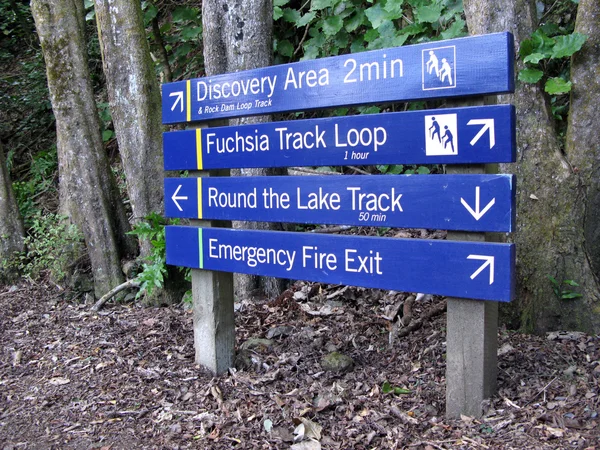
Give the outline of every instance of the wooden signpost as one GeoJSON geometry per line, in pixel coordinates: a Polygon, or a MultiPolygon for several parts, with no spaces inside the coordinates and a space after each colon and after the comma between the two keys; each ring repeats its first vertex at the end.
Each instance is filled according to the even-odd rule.
{"type": "MultiPolygon", "coordinates": [[[[515,225],[515,177],[487,174],[277,177],[211,177],[208,170],[228,168],[376,164],[482,164],[515,161],[515,114],[512,105],[500,105],[281,122],[167,132],[164,136],[165,170],[188,170],[192,177],[164,179],[166,216],[194,219],[195,226],[167,226],[167,263],[192,268],[196,361],[216,373],[224,373],[233,363],[234,324],[231,272],[444,295],[459,299],[448,302],[448,329],[447,415],[481,415],[481,402],[493,393],[496,356],[488,340],[497,338],[497,317],[486,313],[488,301],[511,301],[514,296],[515,249],[512,244],[486,242],[482,232],[511,232],[515,225]],[[464,239],[452,241],[323,235],[214,228],[215,222],[233,220],[272,221],[445,229],[464,239]],[[484,306],[477,323],[462,323],[462,309],[479,311],[484,306]],[[465,344],[474,350],[465,363],[465,344]],[[465,374],[457,365],[457,361],[474,373],[465,374]]],[[[507,93],[513,90],[513,43],[509,32],[327,58],[163,85],[163,120],[166,124],[379,102],[507,93]]]]}

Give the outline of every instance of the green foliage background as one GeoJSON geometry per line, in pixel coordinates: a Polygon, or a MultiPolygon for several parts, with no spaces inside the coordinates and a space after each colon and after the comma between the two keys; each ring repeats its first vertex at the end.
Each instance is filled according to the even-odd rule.
{"type": "MultiPolygon", "coordinates": [[[[58,168],[53,117],[46,84],[44,65],[28,3],[0,0],[0,138],[7,152],[7,159],[20,209],[28,231],[27,244],[40,261],[61,260],[58,248],[81,240],[80,234],[65,227],[63,218],[58,215],[58,168]]],[[[273,55],[275,65],[291,62],[465,36],[467,29],[461,0],[274,0],[273,12],[274,28],[273,55]]],[[[527,66],[518,76],[521,82],[543,83],[557,119],[566,119],[568,112],[568,93],[570,89],[570,56],[581,48],[586,37],[573,32],[577,3],[572,0],[538,1],[541,26],[521,47],[519,56],[527,66]]],[[[144,0],[141,4],[149,42],[158,78],[164,83],[169,72],[173,81],[204,76],[201,2],[144,0]],[[160,54],[166,55],[168,69],[160,54]]],[[[97,101],[103,139],[122,193],[126,197],[124,174],[120,167],[117,145],[107,97],[96,28],[93,0],[85,0],[89,65],[97,101]]],[[[139,279],[147,291],[162,286],[164,279],[164,219],[154,215],[134,231],[139,236],[151,236],[156,251],[144,265],[139,279]]],[[[364,114],[440,107],[443,103],[432,101],[336,109],[317,114],[341,115],[364,114]]],[[[395,174],[439,171],[439,167],[381,165],[359,169],[371,173],[395,174]]],[[[37,276],[42,270],[22,257],[21,262],[28,275],[37,276]]],[[[314,117],[316,113],[298,113],[274,119],[314,117]]],[[[321,169],[356,173],[356,167],[321,169]]],[[[55,278],[62,278],[64,268],[52,268],[55,278]]]]}

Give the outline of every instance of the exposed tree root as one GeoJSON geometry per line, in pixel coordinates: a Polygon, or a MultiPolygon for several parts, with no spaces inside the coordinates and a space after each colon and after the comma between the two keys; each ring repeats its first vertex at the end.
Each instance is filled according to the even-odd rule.
{"type": "MultiPolygon", "coordinates": [[[[436,316],[440,315],[446,311],[446,306],[447,302],[444,301],[425,311],[417,320],[412,321],[402,328],[397,331],[397,337],[402,337],[406,336],[412,332],[417,330],[421,328],[424,322],[425,322],[436,316]]],[[[405,304],[405,315],[406,313],[406,302],[405,304]]],[[[403,320],[404,324],[408,321],[403,320]]],[[[412,316],[412,310],[409,315],[412,316]]]]}
{"type": "Polygon", "coordinates": [[[98,311],[107,301],[113,297],[118,293],[126,289],[133,288],[138,288],[140,285],[140,283],[134,279],[131,279],[117,286],[111,290],[103,296],[95,303],[91,309],[93,311],[98,311]]]}

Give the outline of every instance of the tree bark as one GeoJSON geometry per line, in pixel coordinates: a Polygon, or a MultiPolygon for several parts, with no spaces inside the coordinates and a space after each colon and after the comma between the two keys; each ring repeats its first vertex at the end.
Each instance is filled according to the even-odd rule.
{"type": "MultiPolygon", "coordinates": [[[[152,212],[163,213],[163,186],[162,141],[161,96],[144,27],[140,2],[133,0],[96,0],[95,7],[99,36],[112,116],[122,162],[126,176],[128,193],[133,212],[133,223],[139,223],[152,212]]],[[[183,273],[174,267],[169,267],[163,290],[155,290],[149,301],[156,303],[174,303],[180,301],[187,287],[183,273]]],[[[149,240],[140,240],[141,255],[144,259],[152,253],[152,245],[149,240]]]]}
{"type": "MultiPolygon", "coordinates": [[[[161,99],[143,23],[140,1],[130,0],[96,0],[95,9],[104,70],[108,91],[110,107],[121,159],[126,176],[128,193],[133,213],[133,222],[137,223],[153,212],[161,212],[163,208],[162,165],[162,142],[161,99]]],[[[141,242],[142,255],[147,256],[151,250],[151,243],[141,242]]]]}
{"type": "Polygon", "coordinates": [[[2,146],[0,145],[0,267],[2,270],[0,276],[0,281],[6,281],[11,278],[16,274],[16,270],[12,269],[9,263],[15,253],[24,251],[24,229],[22,220],[14,194],[2,146]]]}
{"type": "MultiPolygon", "coordinates": [[[[273,20],[272,16],[273,6],[271,0],[204,0],[202,9],[203,25],[204,54],[206,70],[208,76],[269,66],[272,61],[272,34],[273,20]]],[[[257,287],[270,297],[278,296],[283,290],[285,281],[268,277],[258,277],[236,273],[235,282],[235,291],[238,298],[248,297],[257,287]]],[[[281,229],[281,225],[276,223],[234,222],[234,227],[260,229],[281,229]]],[[[247,176],[281,174],[281,170],[265,169],[244,169],[232,173],[247,176]]],[[[265,122],[270,120],[270,116],[258,116],[231,120],[229,125],[238,125],[265,122]]]]}
{"type": "MultiPolygon", "coordinates": [[[[517,111],[517,164],[501,164],[501,171],[517,174],[517,230],[510,238],[515,242],[517,251],[517,298],[511,310],[519,314],[520,325],[523,329],[539,332],[554,329],[576,329],[591,332],[600,330],[599,288],[596,274],[592,268],[584,230],[588,193],[584,190],[578,155],[590,151],[583,145],[568,142],[564,152],[560,140],[555,130],[554,121],[548,100],[541,86],[528,84],[517,81],[514,95],[501,97],[501,103],[514,103],[517,111]],[[549,276],[559,281],[573,280],[581,285],[575,289],[584,296],[577,299],[562,299],[554,293],[549,276]]],[[[473,35],[502,31],[510,31],[514,34],[517,56],[519,45],[538,27],[534,0],[465,0],[464,4],[469,30],[473,35]]],[[[569,129],[573,127],[572,120],[585,124],[593,119],[591,105],[587,113],[572,103],[569,129]]],[[[517,58],[516,71],[523,69],[523,63],[517,58]]],[[[597,152],[594,159],[597,169],[598,157],[597,152]]],[[[584,48],[580,54],[588,53],[584,48]]]]}
{"type": "Polygon", "coordinates": [[[101,296],[124,280],[120,264],[121,257],[132,255],[135,251],[135,242],[124,233],[130,229],[101,140],[99,120],[94,98],[87,63],[82,14],[84,8],[78,8],[77,0],[32,0],[31,6],[46,65],[48,84],[57,130],[57,149],[59,164],[59,192],[62,211],[82,230],[92,266],[96,296],[101,296]]]}

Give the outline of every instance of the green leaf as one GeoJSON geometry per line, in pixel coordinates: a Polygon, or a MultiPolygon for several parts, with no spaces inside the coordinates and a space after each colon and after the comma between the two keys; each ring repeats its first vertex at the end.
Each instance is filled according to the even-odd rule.
{"type": "Polygon", "coordinates": [[[400,31],[402,34],[406,34],[408,36],[414,36],[418,35],[422,33],[426,30],[426,28],[423,24],[419,23],[414,23],[412,24],[407,26],[401,29],[400,31]]]}
{"type": "Polygon", "coordinates": [[[338,16],[330,16],[325,19],[323,23],[323,31],[326,36],[332,36],[338,33],[341,29],[343,25],[342,19],[338,16]]]}
{"type": "Polygon", "coordinates": [[[437,22],[440,18],[443,7],[441,4],[435,4],[431,5],[427,5],[419,7],[415,11],[415,15],[418,21],[426,23],[432,23],[437,22]]]}
{"type": "Polygon", "coordinates": [[[555,42],[552,38],[548,37],[541,29],[537,29],[532,35],[531,39],[533,48],[536,52],[545,54],[548,58],[551,56],[555,42]]]}
{"type": "Polygon", "coordinates": [[[273,20],[275,21],[282,17],[283,15],[283,11],[279,6],[275,6],[273,10],[273,20]]]}
{"type": "Polygon", "coordinates": [[[282,40],[277,43],[277,50],[280,55],[288,57],[293,57],[294,47],[289,40],[282,40]]]}
{"type": "Polygon", "coordinates": [[[388,165],[377,165],[376,167],[380,172],[386,174],[389,169],[390,166],[388,165]]]}
{"type": "Polygon", "coordinates": [[[172,13],[172,18],[173,22],[180,22],[196,20],[198,17],[198,10],[195,8],[190,8],[181,6],[176,8],[172,13]]]}
{"type": "Polygon", "coordinates": [[[388,381],[385,381],[382,386],[382,391],[384,394],[388,394],[388,393],[392,392],[392,387],[388,381]]]}
{"type": "Polygon", "coordinates": [[[519,49],[519,54],[521,58],[524,58],[532,53],[533,53],[534,47],[533,42],[531,39],[527,39],[522,41],[519,49]]]}
{"type": "Polygon", "coordinates": [[[285,6],[291,0],[274,0],[273,3],[274,6],[278,7],[285,6]]]}
{"type": "Polygon", "coordinates": [[[464,20],[459,19],[450,24],[452,25],[440,34],[443,39],[449,39],[453,38],[460,37],[466,34],[466,25],[464,20]]]}
{"type": "Polygon", "coordinates": [[[553,23],[549,22],[548,22],[543,25],[539,28],[548,36],[556,36],[557,34],[561,34],[561,31],[559,26],[553,23]]]}
{"type": "Polygon", "coordinates": [[[419,166],[416,172],[418,174],[430,174],[430,170],[428,167],[424,166],[419,166]]]}
{"type": "Polygon", "coordinates": [[[579,286],[579,285],[576,281],[572,280],[564,280],[564,284],[566,284],[570,286],[579,286]]]}
{"type": "Polygon", "coordinates": [[[144,12],[144,22],[147,24],[151,22],[157,15],[158,14],[158,10],[153,4],[149,3],[147,8],[144,12]]]}
{"type": "Polygon", "coordinates": [[[411,392],[411,390],[406,389],[398,387],[395,387],[393,391],[396,395],[406,394],[410,394],[411,392]]]}
{"type": "Polygon", "coordinates": [[[364,10],[360,9],[347,20],[344,25],[346,31],[351,32],[355,31],[356,29],[364,23],[365,15],[364,10]]]}
{"type": "Polygon", "coordinates": [[[351,53],[357,53],[365,51],[364,43],[364,39],[363,36],[362,36],[355,37],[350,46],[350,49],[351,53]]]}
{"type": "Polygon", "coordinates": [[[368,31],[364,34],[364,40],[367,42],[372,42],[379,38],[381,36],[380,35],[379,31],[373,28],[373,29],[366,30],[368,31]]]}
{"type": "Polygon", "coordinates": [[[582,294],[575,292],[568,291],[563,291],[561,294],[561,298],[564,299],[571,299],[578,298],[583,296],[582,294]]]}
{"type": "Polygon", "coordinates": [[[381,25],[389,20],[387,11],[382,7],[380,3],[379,3],[365,10],[365,14],[371,23],[374,29],[378,29],[381,25]]]}
{"type": "Polygon", "coordinates": [[[197,39],[202,33],[202,29],[201,27],[197,27],[193,26],[195,27],[185,27],[182,29],[181,36],[184,41],[189,41],[197,39]]]}
{"type": "Polygon", "coordinates": [[[535,83],[539,81],[542,77],[543,76],[543,72],[539,70],[527,68],[520,71],[518,77],[519,80],[528,83],[535,83]]]}
{"type": "Polygon", "coordinates": [[[548,79],[546,83],[544,88],[546,92],[552,95],[564,94],[570,92],[572,86],[571,82],[558,77],[548,79]]]}
{"type": "Polygon", "coordinates": [[[312,22],[315,18],[316,16],[316,12],[314,11],[309,11],[309,12],[305,14],[296,21],[296,26],[298,27],[302,27],[307,25],[312,22]]]}
{"type": "Polygon", "coordinates": [[[402,174],[404,170],[404,166],[400,164],[396,165],[391,165],[387,173],[392,174],[402,174]]]}
{"type": "Polygon", "coordinates": [[[392,0],[388,0],[385,4],[384,8],[387,13],[390,20],[394,20],[399,18],[402,17],[402,2],[400,1],[392,0]]]}
{"type": "Polygon", "coordinates": [[[320,10],[335,6],[337,2],[336,0],[312,0],[310,9],[311,11],[320,10]]]}
{"type": "Polygon", "coordinates": [[[524,58],[524,62],[527,63],[537,64],[537,63],[545,58],[545,55],[541,53],[534,53],[530,54],[524,58]]]}
{"type": "Polygon", "coordinates": [[[587,36],[579,33],[574,33],[564,36],[559,36],[555,38],[556,45],[554,45],[551,57],[554,58],[571,57],[575,52],[579,51],[587,39],[587,36]]]}
{"type": "Polygon", "coordinates": [[[320,48],[323,48],[319,45],[315,45],[312,41],[311,43],[312,39],[306,43],[303,47],[304,53],[301,59],[302,60],[311,60],[315,59],[319,56],[319,52],[320,48]]]}
{"type": "Polygon", "coordinates": [[[103,142],[106,142],[110,140],[114,135],[113,131],[109,130],[104,130],[102,133],[102,138],[103,142]]]}
{"type": "Polygon", "coordinates": [[[84,0],[84,6],[86,9],[90,8],[94,6],[94,0],[84,0]]]}
{"type": "Polygon", "coordinates": [[[297,10],[290,8],[285,8],[283,11],[283,18],[286,22],[293,23],[295,24],[301,17],[301,13],[297,10]]]}
{"type": "Polygon", "coordinates": [[[364,106],[360,107],[357,107],[357,109],[360,113],[365,115],[372,114],[376,114],[381,112],[380,108],[376,106],[364,106]]]}
{"type": "Polygon", "coordinates": [[[86,21],[90,21],[94,20],[95,16],[95,11],[93,8],[91,11],[86,14],[85,19],[86,21]]]}

